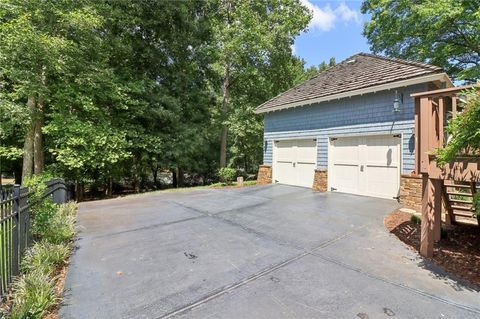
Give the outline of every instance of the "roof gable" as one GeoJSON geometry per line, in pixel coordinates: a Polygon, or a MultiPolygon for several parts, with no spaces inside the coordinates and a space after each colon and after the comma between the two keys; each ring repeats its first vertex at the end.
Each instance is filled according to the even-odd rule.
{"type": "Polygon", "coordinates": [[[336,65],[318,74],[312,78],[277,96],[257,107],[256,112],[261,113],[286,108],[294,103],[295,106],[306,104],[311,100],[381,85],[428,75],[443,73],[442,68],[435,66],[417,62],[413,62],[395,58],[391,58],[365,53],[359,53],[348,58],[336,65]]]}

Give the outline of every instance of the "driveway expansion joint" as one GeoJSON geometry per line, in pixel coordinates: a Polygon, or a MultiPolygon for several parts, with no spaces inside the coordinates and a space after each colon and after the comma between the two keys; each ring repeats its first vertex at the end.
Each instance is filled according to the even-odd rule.
{"type": "Polygon", "coordinates": [[[333,258],[327,257],[312,251],[309,254],[325,261],[336,265],[344,269],[350,270],[368,277],[372,279],[380,281],[409,291],[427,298],[435,300],[473,313],[480,314],[480,309],[478,308],[468,306],[446,299],[424,291],[419,289],[414,288],[402,283],[398,283],[387,279],[383,277],[367,272],[360,268],[349,265],[338,260],[333,258]]]}
{"type": "Polygon", "coordinates": [[[319,250],[348,237],[356,231],[367,226],[369,224],[365,224],[356,228],[353,230],[331,239],[324,242],[311,249],[306,250],[302,253],[266,268],[259,272],[225,287],[221,288],[206,295],[189,304],[188,304],[162,316],[155,318],[158,319],[168,319],[189,311],[210,301],[260,278],[299,260],[305,257],[313,254],[313,252],[319,250]]]}

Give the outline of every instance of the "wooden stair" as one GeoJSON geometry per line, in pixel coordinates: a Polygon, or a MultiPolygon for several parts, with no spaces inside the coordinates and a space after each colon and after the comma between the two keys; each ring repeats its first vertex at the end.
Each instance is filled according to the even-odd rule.
{"type": "Polygon", "coordinates": [[[476,221],[477,219],[473,214],[473,205],[472,207],[473,194],[476,192],[477,186],[475,183],[470,183],[456,182],[449,180],[444,180],[443,191],[443,199],[447,213],[447,219],[453,224],[457,222],[457,217],[472,219],[472,221],[476,221]]]}

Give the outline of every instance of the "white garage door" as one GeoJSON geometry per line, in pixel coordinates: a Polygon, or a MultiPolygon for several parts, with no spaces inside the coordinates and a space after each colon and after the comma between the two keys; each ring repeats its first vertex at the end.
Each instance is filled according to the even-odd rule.
{"type": "Polygon", "coordinates": [[[401,139],[399,135],[382,135],[380,136],[348,137],[334,138],[330,139],[329,169],[329,182],[331,189],[336,191],[385,198],[394,198],[398,196],[399,190],[401,153],[400,146],[401,139]]]}
{"type": "Polygon", "coordinates": [[[312,139],[304,140],[292,140],[276,141],[274,145],[273,156],[274,163],[273,168],[273,180],[276,182],[291,185],[307,187],[312,187],[317,156],[316,151],[316,140],[312,139]]]}

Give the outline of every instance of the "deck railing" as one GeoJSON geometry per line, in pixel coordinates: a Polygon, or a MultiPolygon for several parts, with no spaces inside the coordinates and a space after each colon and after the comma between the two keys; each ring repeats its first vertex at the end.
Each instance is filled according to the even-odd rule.
{"type": "MultiPolygon", "coordinates": [[[[28,188],[15,185],[10,189],[0,191],[0,298],[5,295],[14,279],[20,272],[20,266],[26,250],[32,242],[32,235],[30,225],[30,207],[33,203],[29,201],[30,195],[28,188]]],[[[47,189],[41,199],[51,198],[54,203],[64,203],[71,199],[65,183],[62,179],[55,179],[47,182],[47,189]]]]}
{"type": "Polygon", "coordinates": [[[476,183],[480,182],[480,164],[477,157],[459,157],[454,161],[445,165],[437,165],[436,150],[444,147],[449,139],[445,129],[449,119],[454,118],[462,111],[465,97],[464,90],[479,88],[478,84],[471,86],[457,87],[430,91],[412,94],[415,99],[415,153],[416,173],[422,175],[422,220],[420,254],[429,257],[433,256],[433,248],[434,242],[440,240],[441,230],[442,196],[444,201],[450,200],[445,195],[445,181],[455,182],[470,183],[473,193],[475,192],[476,183]]]}

